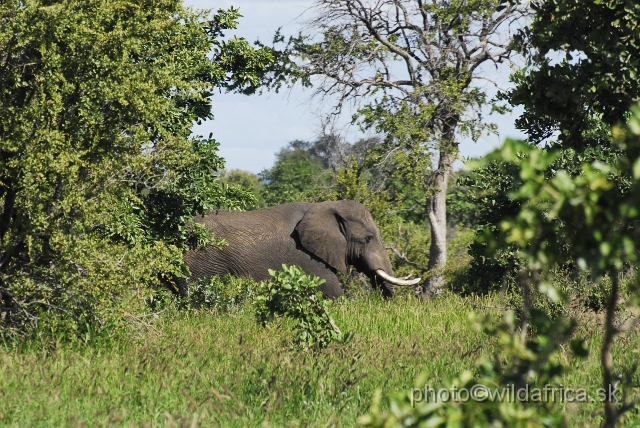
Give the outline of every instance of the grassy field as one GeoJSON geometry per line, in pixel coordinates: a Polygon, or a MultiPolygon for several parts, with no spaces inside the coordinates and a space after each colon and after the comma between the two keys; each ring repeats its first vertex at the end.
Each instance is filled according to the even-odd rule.
{"type": "MultiPolygon", "coordinates": [[[[354,426],[359,415],[366,413],[375,390],[379,388],[385,393],[413,388],[416,377],[423,372],[432,388],[465,369],[472,369],[479,358],[491,355],[495,348],[493,339],[476,330],[467,318],[470,311],[489,312],[498,317],[499,297],[471,298],[447,295],[428,302],[405,298],[383,301],[375,297],[361,297],[339,303],[331,309],[337,322],[342,328],[355,332],[354,339],[345,345],[334,345],[320,352],[303,352],[290,349],[291,325],[285,322],[265,328],[257,326],[251,310],[222,314],[206,311],[165,312],[138,333],[106,343],[102,341],[84,346],[66,344],[25,350],[0,350],[0,425],[21,427],[84,426],[204,426],[243,427],[252,426],[331,427],[354,426]]],[[[562,381],[565,387],[584,387],[594,394],[601,382],[598,360],[600,329],[597,317],[591,317],[576,334],[586,339],[593,354],[586,360],[573,360],[563,354],[572,368],[562,381]]],[[[565,406],[573,426],[598,426],[600,402],[565,406]]],[[[636,332],[620,339],[616,345],[616,362],[629,366],[639,359],[640,336],[636,332]]],[[[636,411],[623,420],[626,426],[640,426],[640,417],[636,411]]]]}

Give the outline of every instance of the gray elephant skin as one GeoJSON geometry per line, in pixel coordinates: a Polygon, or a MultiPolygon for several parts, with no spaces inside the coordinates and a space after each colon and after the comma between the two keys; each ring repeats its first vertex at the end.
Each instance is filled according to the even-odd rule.
{"type": "Polygon", "coordinates": [[[319,288],[327,298],[335,298],[345,295],[336,275],[338,270],[346,274],[349,264],[368,276],[373,285],[380,288],[384,296],[393,296],[395,285],[411,285],[420,280],[408,281],[394,277],[390,260],[371,215],[364,205],[354,201],[328,201],[319,203],[291,203],[254,211],[240,212],[219,211],[206,216],[194,218],[195,222],[202,224],[217,237],[224,238],[228,244],[222,250],[212,247],[201,250],[190,250],[185,255],[185,261],[191,272],[190,282],[203,277],[230,274],[243,277],[250,277],[258,281],[269,279],[268,269],[279,270],[283,263],[300,266],[304,271],[327,280],[319,288]]]}

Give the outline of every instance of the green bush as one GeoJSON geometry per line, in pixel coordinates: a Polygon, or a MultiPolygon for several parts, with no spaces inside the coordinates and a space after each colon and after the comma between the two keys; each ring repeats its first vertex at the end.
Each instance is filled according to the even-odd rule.
{"type": "Polygon", "coordinates": [[[185,248],[220,243],[203,228],[189,225],[192,217],[222,206],[243,208],[252,200],[246,191],[221,185],[214,173],[224,165],[217,153],[218,143],[210,138],[192,137],[193,123],[212,118],[209,96],[219,87],[251,94],[274,57],[268,48],[254,49],[242,38],[222,39],[222,31],[236,28],[239,12],[233,8],[213,14],[185,9],[180,0],[163,0],[142,2],[87,0],[0,1],[0,51],[4,53],[0,68],[0,337],[10,338],[47,334],[83,337],[83,330],[99,331],[114,321],[122,327],[127,316],[143,312],[151,287],[171,277],[187,274],[181,253],[185,248]]]}
{"type": "Polygon", "coordinates": [[[238,188],[249,189],[255,198],[255,202],[252,208],[258,209],[266,207],[266,204],[263,196],[264,186],[257,175],[250,172],[239,169],[233,169],[229,171],[223,170],[220,174],[220,181],[224,184],[238,188]]]}
{"type": "Polygon", "coordinates": [[[328,311],[331,301],[325,300],[320,292],[316,288],[326,280],[305,273],[300,267],[283,265],[280,271],[268,270],[273,279],[261,283],[255,298],[256,317],[259,323],[265,325],[277,316],[292,318],[296,324],[296,331],[294,339],[294,344],[303,348],[324,348],[334,341],[340,341],[346,338],[334,322],[328,311]]]}
{"type": "MultiPolygon", "coordinates": [[[[461,291],[468,293],[484,293],[502,288],[522,266],[515,245],[505,245],[498,248],[489,248],[484,237],[499,235],[501,222],[517,215],[522,206],[522,200],[512,197],[523,184],[520,168],[530,162],[526,152],[519,152],[509,161],[493,157],[480,162],[473,160],[469,164],[476,167],[461,174],[456,188],[451,196],[461,200],[457,203],[465,208],[454,214],[464,223],[476,228],[476,238],[469,248],[471,259],[471,269],[474,273],[461,291]]],[[[556,155],[543,172],[544,180],[553,180],[558,171],[563,171],[574,177],[581,175],[580,164],[590,162],[615,163],[621,152],[610,147],[596,148],[590,147],[581,152],[571,149],[556,150],[556,155]]],[[[559,244],[566,265],[573,263],[568,246],[562,244],[572,239],[570,226],[558,221],[554,225],[554,235],[552,239],[559,244]]],[[[621,194],[629,190],[629,177],[611,173],[609,177],[621,194]]]]}
{"type": "Polygon", "coordinates": [[[228,274],[223,277],[216,276],[207,278],[203,278],[190,285],[190,289],[189,296],[185,298],[178,298],[179,304],[181,306],[187,305],[196,309],[213,309],[223,312],[235,311],[243,308],[246,304],[250,304],[255,294],[258,285],[253,279],[244,277],[238,278],[228,274]]]}

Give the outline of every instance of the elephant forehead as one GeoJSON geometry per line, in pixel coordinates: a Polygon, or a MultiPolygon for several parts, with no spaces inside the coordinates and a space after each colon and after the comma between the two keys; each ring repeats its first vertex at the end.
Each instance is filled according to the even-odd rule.
{"type": "Polygon", "coordinates": [[[370,233],[375,233],[376,229],[374,223],[364,222],[360,219],[355,219],[349,222],[349,227],[351,233],[357,235],[364,235],[370,233]]]}
{"type": "Polygon", "coordinates": [[[345,218],[354,220],[359,219],[372,222],[372,218],[367,208],[362,204],[358,202],[354,201],[337,201],[336,206],[337,211],[345,218]]]}
{"type": "Polygon", "coordinates": [[[372,228],[375,229],[375,224],[371,215],[366,208],[362,207],[362,209],[356,209],[352,210],[345,215],[345,219],[353,222],[359,224],[368,229],[372,228]]]}

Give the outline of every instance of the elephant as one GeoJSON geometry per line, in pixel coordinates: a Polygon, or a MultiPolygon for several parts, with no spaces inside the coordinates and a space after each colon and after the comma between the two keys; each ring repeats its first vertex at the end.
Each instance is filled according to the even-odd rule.
{"type": "Polygon", "coordinates": [[[280,205],[258,210],[244,212],[219,210],[208,215],[194,218],[194,222],[202,224],[216,236],[224,239],[229,244],[222,249],[211,247],[201,250],[190,250],[185,253],[184,259],[191,272],[186,284],[203,277],[230,274],[237,276],[250,277],[258,281],[270,279],[268,269],[277,270],[284,264],[300,266],[306,273],[315,275],[327,281],[318,287],[326,298],[334,299],[344,295],[336,273],[340,271],[346,273],[349,265],[368,276],[372,283],[381,289],[384,297],[392,297],[396,285],[415,285],[420,279],[394,278],[391,262],[372,217],[365,206],[355,201],[344,200],[315,203],[299,202],[280,205]]]}

